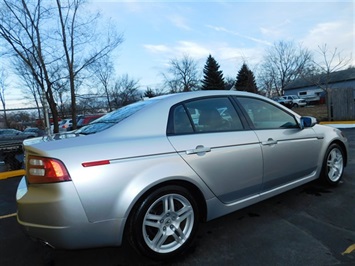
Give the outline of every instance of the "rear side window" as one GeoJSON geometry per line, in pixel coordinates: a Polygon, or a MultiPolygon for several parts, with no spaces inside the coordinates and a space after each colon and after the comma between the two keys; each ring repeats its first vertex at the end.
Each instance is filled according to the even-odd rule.
{"type": "Polygon", "coordinates": [[[172,135],[212,132],[219,132],[241,130],[243,129],[241,121],[234,107],[228,97],[216,97],[214,98],[205,98],[183,103],[173,107],[170,113],[168,127],[168,134],[172,135]]]}
{"type": "Polygon", "coordinates": [[[76,131],[76,133],[85,135],[97,133],[107,129],[119,123],[130,116],[143,109],[147,106],[153,104],[159,100],[155,98],[154,98],[144,101],[137,102],[123,107],[105,115],[97,119],[91,123],[83,127],[76,131]]]}
{"type": "Polygon", "coordinates": [[[183,105],[180,105],[176,107],[173,112],[173,126],[174,134],[184,134],[193,133],[194,131],[193,127],[188,114],[186,111],[186,110],[183,105]]]}

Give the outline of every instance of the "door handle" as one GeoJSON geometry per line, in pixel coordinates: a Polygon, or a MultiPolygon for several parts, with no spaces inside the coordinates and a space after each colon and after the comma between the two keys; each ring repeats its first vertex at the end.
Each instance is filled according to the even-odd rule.
{"type": "Polygon", "coordinates": [[[202,153],[210,152],[211,150],[211,148],[209,147],[205,147],[202,145],[198,145],[195,149],[187,150],[186,149],[186,154],[188,155],[202,153]]]}
{"type": "Polygon", "coordinates": [[[274,145],[278,143],[278,141],[271,138],[270,138],[266,141],[261,142],[262,145],[274,145]]]}

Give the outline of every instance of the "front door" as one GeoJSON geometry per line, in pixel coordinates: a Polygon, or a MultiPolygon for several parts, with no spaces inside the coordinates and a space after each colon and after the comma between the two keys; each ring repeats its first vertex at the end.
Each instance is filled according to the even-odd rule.
{"type": "Polygon", "coordinates": [[[316,172],[318,160],[318,156],[321,146],[321,140],[316,134],[312,128],[306,128],[301,130],[293,114],[286,112],[282,109],[268,102],[259,99],[244,97],[240,97],[238,100],[245,110],[248,117],[253,126],[258,139],[262,148],[264,167],[263,185],[262,192],[264,192],[300,179],[314,176],[316,172]]]}

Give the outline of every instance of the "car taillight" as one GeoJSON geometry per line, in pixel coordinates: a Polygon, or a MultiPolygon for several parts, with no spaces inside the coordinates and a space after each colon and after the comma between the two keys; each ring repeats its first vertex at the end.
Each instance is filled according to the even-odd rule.
{"type": "Polygon", "coordinates": [[[33,156],[29,156],[28,159],[26,172],[27,174],[27,179],[29,183],[50,183],[57,182],[70,181],[71,179],[63,163],[57,159],[33,156]]]}

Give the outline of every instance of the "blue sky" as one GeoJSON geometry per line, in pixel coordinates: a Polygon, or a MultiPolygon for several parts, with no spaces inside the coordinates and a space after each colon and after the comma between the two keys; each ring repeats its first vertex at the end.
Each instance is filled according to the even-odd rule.
{"type": "Polygon", "coordinates": [[[167,70],[169,60],[187,55],[197,61],[202,74],[203,67],[209,54],[217,60],[225,76],[235,78],[244,61],[256,74],[261,60],[266,49],[279,41],[294,41],[313,51],[317,51],[317,46],[325,44],[332,50],[336,47],[346,57],[355,56],[354,29],[354,19],[355,7],[352,0],[342,1],[209,1],[112,1],[91,0],[90,6],[91,10],[99,10],[105,18],[111,18],[119,31],[123,33],[124,41],[118,48],[115,60],[115,67],[118,75],[128,74],[130,78],[138,79],[143,90],[148,86],[154,89],[162,82],[161,73],[167,70]]]}
{"type": "Polygon", "coordinates": [[[197,61],[202,69],[210,53],[220,65],[225,76],[235,77],[243,62],[247,62],[251,69],[256,71],[266,49],[279,41],[293,41],[313,50],[317,50],[318,45],[327,44],[330,49],[339,48],[344,56],[354,52],[354,3],[350,1],[239,1],[103,1],[95,0],[93,5],[100,9],[103,15],[112,18],[119,30],[123,32],[125,40],[119,48],[119,56],[116,63],[116,69],[119,74],[127,73],[134,78],[140,79],[142,86],[153,86],[161,82],[161,72],[165,72],[169,60],[175,58],[181,58],[185,53],[197,61]]]}

